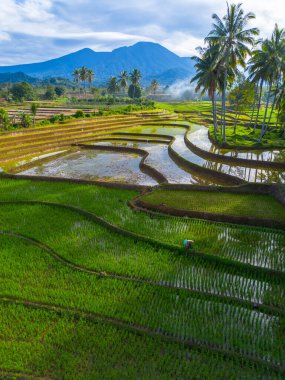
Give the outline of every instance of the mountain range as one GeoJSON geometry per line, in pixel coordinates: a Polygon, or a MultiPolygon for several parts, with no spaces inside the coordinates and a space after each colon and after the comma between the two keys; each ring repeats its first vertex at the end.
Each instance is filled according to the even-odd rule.
{"type": "Polygon", "coordinates": [[[20,72],[33,77],[42,79],[50,77],[58,77],[71,78],[73,70],[84,65],[95,71],[95,85],[104,84],[109,77],[119,75],[120,72],[124,70],[130,71],[136,68],[140,70],[142,74],[142,83],[147,84],[153,79],[157,79],[161,85],[170,85],[176,81],[191,77],[194,73],[193,63],[190,58],[180,57],[159,44],[150,42],[139,42],[134,45],[129,47],[121,47],[116,49],[111,52],[96,52],[89,48],[85,48],[73,53],[54,59],[43,62],[10,66],[0,66],[0,73],[13,73],[20,72]]]}

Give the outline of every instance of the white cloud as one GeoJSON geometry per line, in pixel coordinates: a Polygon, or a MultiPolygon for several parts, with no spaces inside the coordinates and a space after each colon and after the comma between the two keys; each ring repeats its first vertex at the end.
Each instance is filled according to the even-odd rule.
{"type": "MultiPolygon", "coordinates": [[[[214,12],[221,16],[225,13],[226,2],[221,0],[147,0],[136,2],[128,0],[26,0],[0,0],[0,41],[1,51],[0,64],[13,63],[22,63],[52,58],[85,47],[91,47],[101,51],[110,50],[123,44],[132,44],[141,40],[158,42],[180,55],[189,56],[195,52],[195,47],[202,44],[205,36],[211,28],[212,21],[211,16],[214,12]]],[[[256,13],[256,19],[251,24],[260,28],[262,37],[269,37],[276,21],[281,27],[285,25],[285,0],[272,0],[266,3],[260,0],[243,0],[244,11],[252,11],[256,13]]]]}

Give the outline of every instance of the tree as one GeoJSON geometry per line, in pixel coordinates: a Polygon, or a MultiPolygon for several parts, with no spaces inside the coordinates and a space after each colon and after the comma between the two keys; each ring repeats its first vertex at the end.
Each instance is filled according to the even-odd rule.
{"type": "Polygon", "coordinates": [[[159,87],[159,84],[157,80],[152,80],[151,85],[151,90],[153,93],[154,94],[155,94],[159,87]]]}
{"type": "Polygon", "coordinates": [[[76,84],[79,85],[80,81],[80,69],[78,68],[74,70],[72,74],[73,77],[76,84]]]}
{"type": "Polygon", "coordinates": [[[11,121],[8,113],[4,108],[0,108],[0,126],[5,130],[7,130],[9,127],[11,123],[11,121]]]}
{"type": "Polygon", "coordinates": [[[111,77],[107,83],[107,90],[109,94],[114,95],[119,91],[119,86],[117,80],[118,79],[114,76],[112,77],[111,77]]]}
{"type": "Polygon", "coordinates": [[[228,93],[228,98],[230,105],[234,108],[235,112],[235,116],[234,133],[236,133],[236,129],[237,123],[239,119],[239,113],[247,109],[254,103],[255,97],[255,88],[254,84],[244,78],[244,76],[240,76],[237,81],[236,86],[228,93]]]}
{"type": "Polygon", "coordinates": [[[125,92],[128,87],[128,81],[129,79],[127,71],[123,70],[125,71],[122,71],[119,77],[118,82],[120,88],[125,92]]]}
{"type": "Polygon", "coordinates": [[[20,82],[22,83],[17,83],[12,86],[11,91],[12,96],[15,101],[32,100],[33,100],[34,96],[34,92],[33,87],[29,84],[25,82],[20,82]]]}
{"type": "Polygon", "coordinates": [[[142,76],[140,71],[138,69],[134,69],[130,74],[130,80],[132,85],[132,91],[130,96],[130,89],[128,92],[130,97],[133,98],[138,97],[134,95],[137,88],[138,89],[140,85],[140,81],[142,76]]]}
{"type": "Polygon", "coordinates": [[[33,127],[35,124],[35,119],[39,105],[38,107],[38,104],[34,103],[32,103],[30,109],[31,113],[33,117],[33,127]]]}
{"type": "Polygon", "coordinates": [[[259,35],[259,30],[256,28],[248,28],[248,22],[256,17],[252,12],[245,14],[242,8],[242,4],[227,4],[227,13],[222,19],[216,14],[211,15],[214,20],[213,28],[205,39],[214,49],[217,45],[219,49],[214,66],[223,64],[224,70],[224,74],[222,96],[222,119],[223,117],[222,129],[223,141],[226,141],[225,119],[226,107],[226,93],[228,81],[228,76],[230,68],[235,71],[240,64],[244,69],[246,65],[245,60],[247,56],[251,54],[249,46],[254,46],[254,36],[259,35]]]}
{"type": "Polygon", "coordinates": [[[56,98],[56,94],[55,89],[53,86],[48,86],[48,87],[44,95],[44,98],[47,100],[54,100],[56,98]]]}
{"type": "Polygon", "coordinates": [[[86,73],[87,80],[89,84],[89,87],[91,87],[91,84],[94,80],[95,75],[93,70],[91,69],[87,69],[87,75],[86,73]]]}
{"type": "Polygon", "coordinates": [[[128,92],[129,97],[133,99],[138,98],[140,98],[142,95],[141,87],[139,85],[135,85],[131,84],[129,87],[128,92]]]}
{"type": "Polygon", "coordinates": [[[63,95],[64,95],[65,92],[65,88],[60,86],[56,86],[54,89],[57,96],[60,97],[63,95]]]}
{"type": "Polygon", "coordinates": [[[30,116],[24,112],[20,112],[19,115],[20,124],[23,128],[27,128],[31,126],[32,122],[32,120],[30,116]]]}

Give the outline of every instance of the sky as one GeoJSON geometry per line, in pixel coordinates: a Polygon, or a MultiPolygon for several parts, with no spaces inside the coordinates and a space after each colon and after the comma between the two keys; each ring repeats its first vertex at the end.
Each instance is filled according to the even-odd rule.
{"type": "MultiPolygon", "coordinates": [[[[0,65],[9,65],[25,63],[38,62],[54,58],[88,47],[96,51],[109,51],[121,46],[129,46],[139,41],[150,41],[159,43],[181,56],[190,56],[194,54],[196,47],[203,44],[203,40],[210,30],[212,22],[211,15],[216,12],[221,18],[225,13],[226,7],[226,1],[222,0],[79,0],[0,0],[0,65]]],[[[257,17],[250,25],[260,27],[262,38],[269,37],[276,21],[280,27],[285,27],[285,0],[243,0],[243,7],[246,12],[253,11],[257,17]]]]}

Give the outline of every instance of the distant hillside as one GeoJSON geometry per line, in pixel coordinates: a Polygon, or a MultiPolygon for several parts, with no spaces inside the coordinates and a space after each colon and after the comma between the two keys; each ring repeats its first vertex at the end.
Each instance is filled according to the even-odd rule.
{"type": "Polygon", "coordinates": [[[193,64],[189,58],[182,58],[160,45],[155,43],[145,42],[141,42],[129,47],[123,47],[116,49],[111,52],[96,52],[90,49],[86,48],[59,58],[53,59],[45,62],[11,66],[0,66],[0,73],[12,73],[21,72],[31,76],[39,78],[54,77],[61,77],[70,78],[74,69],[83,65],[94,70],[96,75],[95,82],[97,85],[105,82],[110,76],[117,75],[123,70],[131,71],[132,69],[137,68],[142,72],[144,83],[147,84],[154,78],[158,79],[161,84],[171,84],[177,80],[186,78],[192,76],[194,72],[193,68],[193,64]]]}
{"type": "Polygon", "coordinates": [[[0,73],[0,83],[9,83],[26,82],[31,84],[35,84],[39,82],[39,79],[28,75],[22,72],[9,72],[7,73],[0,73]]]}

